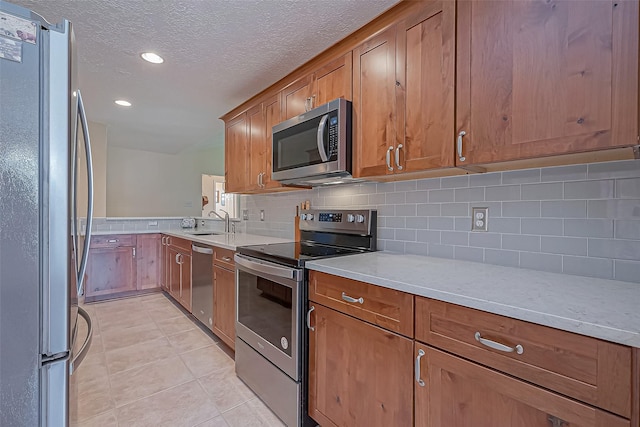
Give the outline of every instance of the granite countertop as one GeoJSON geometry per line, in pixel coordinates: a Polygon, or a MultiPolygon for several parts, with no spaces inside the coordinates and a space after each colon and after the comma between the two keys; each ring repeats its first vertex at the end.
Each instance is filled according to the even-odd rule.
{"type": "Polygon", "coordinates": [[[237,247],[242,246],[276,243],[290,242],[292,239],[286,239],[264,236],[242,233],[225,233],[217,230],[197,229],[196,232],[201,233],[209,231],[217,235],[194,235],[194,229],[176,230],[130,230],[108,231],[96,231],[92,232],[92,236],[99,235],[148,234],[163,234],[186,239],[203,244],[225,248],[235,251],[237,247]]]}
{"type": "Polygon", "coordinates": [[[640,284],[498,266],[472,262],[413,255],[406,255],[384,252],[375,252],[307,262],[305,266],[310,269],[464,306],[588,336],[640,348],[640,284]]]}

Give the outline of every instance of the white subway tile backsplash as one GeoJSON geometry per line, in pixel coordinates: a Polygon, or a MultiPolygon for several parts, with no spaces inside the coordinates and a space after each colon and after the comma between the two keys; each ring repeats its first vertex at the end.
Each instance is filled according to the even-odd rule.
{"type": "Polygon", "coordinates": [[[521,186],[521,200],[559,200],[563,199],[563,183],[541,183],[539,184],[526,184],[521,186]]]}
{"type": "Polygon", "coordinates": [[[562,273],[563,261],[561,255],[547,254],[543,253],[521,252],[520,255],[520,266],[524,268],[529,268],[533,269],[558,273],[562,273]]]}
{"type": "Polygon", "coordinates": [[[564,236],[585,237],[613,238],[613,221],[604,219],[564,219],[564,236]]]}
{"type": "Polygon", "coordinates": [[[614,180],[595,180],[591,181],[586,181],[564,182],[564,199],[608,199],[614,196],[614,180]]]}
{"type": "Polygon", "coordinates": [[[541,217],[541,202],[537,201],[525,201],[521,202],[502,202],[502,217],[518,217],[522,218],[529,217],[541,217]]]}
{"type": "Polygon", "coordinates": [[[615,197],[622,199],[640,199],[640,178],[630,178],[628,179],[620,179],[616,181],[615,197]]]}
{"type": "Polygon", "coordinates": [[[540,251],[544,253],[548,253],[568,255],[587,256],[587,252],[588,242],[587,238],[564,237],[546,236],[541,236],[541,247],[540,251]]]}
{"type": "Polygon", "coordinates": [[[540,252],[540,236],[527,235],[511,234],[502,234],[502,249],[535,252],[540,252]]]}
{"type": "Polygon", "coordinates": [[[524,234],[551,235],[561,236],[563,233],[563,219],[541,218],[521,218],[521,232],[524,234]]]}
{"type": "Polygon", "coordinates": [[[587,176],[587,165],[574,165],[570,166],[566,166],[543,168],[541,171],[541,181],[545,182],[556,181],[558,182],[565,181],[586,180],[587,176]]]}
{"type": "Polygon", "coordinates": [[[478,232],[472,232],[469,236],[469,246],[473,247],[494,248],[501,248],[501,241],[502,235],[498,233],[478,232]]]}
{"type": "Polygon", "coordinates": [[[441,231],[441,244],[464,246],[468,246],[469,242],[469,232],[457,231],[441,231]]]}
{"type": "Polygon", "coordinates": [[[519,184],[540,182],[541,173],[541,169],[528,169],[526,170],[520,170],[505,172],[502,173],[502,184],[519,184]]]}
{"type": "Polygon", "coordinates": [[[501,250],[491,249],[484,249],[484,262],[491,264],[512,267],[519,267],[520,259],[520,252],[516,251],[501,250]]]}
{"type": "MultiPolygon", "coordinates": [[[[378,238],[379,249],[460,259],[517,267],[521,267],[639,282],[640,242],[640,161],[624,161],[598,164],[566,166],[384,183],[362,183],[337,187],[324,187],[296,192],[254,196],[242,196],[241,205],[250,210],[250,220],[239,223],[238,228],[247,232],[289,238],[293,236],[293,206],[305,199],[312,200],[312,207],[362,208],[377,208],[379,217],[378,238]],[[489,207],[488,232],[471,232],[470,207],[489,207]],[[259,222],[258,213],[260,209],[266,209],[267,221],[259,222]]],[[[168,221],[166,228],[177,226],[175,221],[168,221]]],[[[109,224],[118,227],[123,222],[109,224]]]]}
{"type": "Polygon", "coordinates": [[[576,200],[566,201],[541,201],[541,217],[566,218],[587,218],[587,200],[576,200]]]}
{"type": "Polygon", "coordinates": [[[454,246],[454,259],[460,259],[469,261],[480,262],[484,262],[484,250],[481,248],[477,248],[462,246],[454,246]]]}
{"type": "Polygon", "coordinates": [[[609,259],[586,257],[563,256],[563,273],[608,279],[613,279],[613,261],[609,259]]]}
{"type": "Polygon", "coordinates": [[[428,195],[428,199],[429,203],[454,202],[454,189],[443,189],[441,190],[430,190],[428,195]]]}
{"type": "Polygon", "coordinates": [[[469,186],[469,175],[462,175],[464,176],[459,176],[447,177],[441,178],[441,188],[464,188],[469,186]]]}
{"type": "Polygon", "coordinates": [[[485,193],[485,199],[488,201],[516,201],[521,199],[521,185],[505,185],[501,186],[487,187],[485,193]]]}
{"type": "Polygon", "coordinates": [[[640,261],[636,261],[614,260],[615,277],[616,280],[626,281],[640,283],[640,261]]]}
{"type": "Polygon", "coordinates": [[[453,216],[457,217],[464,216],[469,216],[469,205],[466,203],[443,203],[441,206],[441,216],[453,216]]]}

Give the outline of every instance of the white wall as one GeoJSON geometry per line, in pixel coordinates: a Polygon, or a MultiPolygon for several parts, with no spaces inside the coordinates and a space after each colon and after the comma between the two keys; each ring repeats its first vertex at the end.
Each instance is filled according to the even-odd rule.
{"type": "Polygon", "coordinates": [[[172,216],[201,216],[201,192],[202,174],[224,175],[224,148],[211,148],[185,151],[174,155],[128,149],[119,147],[109,146],[107,150],[107,174],[106,217],[128,217],[149,216],[153,217],[172,216]]]}

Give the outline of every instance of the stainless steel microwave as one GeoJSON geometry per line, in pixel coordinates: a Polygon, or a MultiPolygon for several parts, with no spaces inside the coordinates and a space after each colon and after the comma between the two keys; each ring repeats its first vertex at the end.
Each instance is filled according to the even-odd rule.
{"type": "Polygon", "coordinates": [[[343,181],[351,179],[351,151],[352,129],[351,123],[352,109],[351,102],[341,99],[337,99],[298,116],[281,123],[273,127],[272,152],[272,178],[285,184],[313,186],[343,181]]]}

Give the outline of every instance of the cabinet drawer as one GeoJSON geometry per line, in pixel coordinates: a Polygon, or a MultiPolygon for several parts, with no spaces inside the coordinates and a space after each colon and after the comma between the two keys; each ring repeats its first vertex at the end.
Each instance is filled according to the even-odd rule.
{"type": "Polygon", "coordinates": [[[414,329],[413,314],[414,297],[410,294],[328,274],[315,271],[311,271],[309,277],[309,299],[313,301],[335,309],[339,311],[409,337],[413,337],[414,329]]]}
{"type": "Polygon", "coordinates": [[[191,254],[191,243],[193,243],[189,240],[176,237],[172,236],[168,236],[168,242],[169,246],[173,246],[173,247],[181,249],[184,252],[191,254]]]}
{"type": "Polygon", "coordinates": [[[111,247],[132,246],[136,246],[136,235],[101,235],[97,236],[91,236],[91,248],[106,248],[111,247]]]}
{"type": "Polygon", "coordinates": [[[520,378],[628,418],[631,414],[632,359],[631,348],[584,336],[439,301],[416,297],[416,339],[520,378]]]}
{"type": "Polygon", "coordinates": [[[214,247],[214,254],[213,261],[214,265],[217,265],[231,270],[235,269],[234,255],[235,251],[227,249],[218,247],[214,247]]]}

